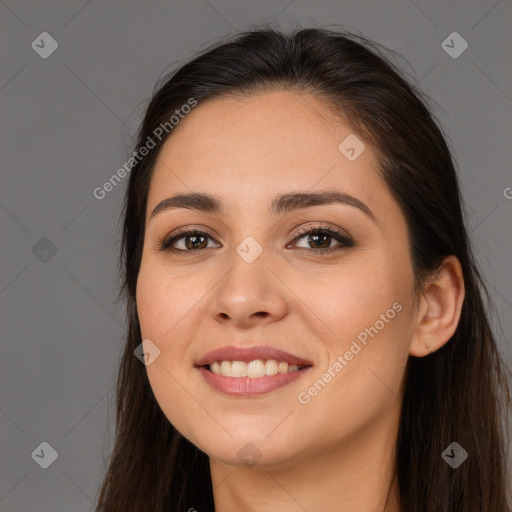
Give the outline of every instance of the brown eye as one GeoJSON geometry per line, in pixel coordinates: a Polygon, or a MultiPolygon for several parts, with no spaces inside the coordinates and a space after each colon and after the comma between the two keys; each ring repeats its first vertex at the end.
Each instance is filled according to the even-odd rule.
{"type": "Polygon", "coordinates": [[[202,235],[187,235],[189,236],[182,237],[185,241],[185,247],[190,250],[206,248],[208,244],[207,239],[208,238],[202,235]],[[206,240],[206,245],[205,243],[206,240]]]}
{"type": "Polygon", "coordinates": [[[301,231],[300,235],[295,238],[295,246],[301,249],[313,250],[315,252],[330,252],[341,249],[353,247],[354,243],[351,239],[341,232],[329,228],[313,227],[301,231]],[[302,239],[306,239],[304,246],[297,245],[296,241],[301,240],[302,239]],[[338,244],[331,245],[333,241],[337,241],[338,244]]]}
{"type": "Polygon", "coordinates": [[[213,246],[208,246],[208,239],[211,239],[210,235],[204,232],[196,230],[192,230],[177,234],[163,241],[160,246],[161,251],[162,250],[190,252],[210,248],[213,246]]]}
{"type": "Polygon", "coordinates": [[[311,248],[329,248],[330,244],[333,239],[332,235],[325,233],[312,233],[308,235],[309,241],[311,248]]]}

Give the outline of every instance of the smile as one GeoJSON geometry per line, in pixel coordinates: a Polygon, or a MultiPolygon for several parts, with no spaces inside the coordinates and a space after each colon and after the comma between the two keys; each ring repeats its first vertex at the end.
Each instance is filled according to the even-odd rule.
{"type": "Polygon", "coordinates": [[[312,366],[312,362],[308,360],[273,347],[258,345],[260,346],[245,347],[227,346],[216,349],[206,354],[194,363],[197,369],[212,389],[228,395],[244,397],[265,394],[283,387],[292,383],[303,376],[312,366]]]}

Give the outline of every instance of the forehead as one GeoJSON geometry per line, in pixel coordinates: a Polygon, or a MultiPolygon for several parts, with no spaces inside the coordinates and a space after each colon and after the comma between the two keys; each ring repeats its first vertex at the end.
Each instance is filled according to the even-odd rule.
{"type": "Polygon", "coordinates": [[[276,91],[256,94],[248,97],[226,97],[207,101],[194,108],[173,131],[161,150],[152,177],[148,207],[172,193],[205,190],[236,201],[237,195],[245,201],[260,201],[268,195],[274,195],[292,188],[310,190],[318,186],[324,189],[334,187],[372,201],[372,187],[383,186],[374,152],[368,143],[358,138],[366,147],[357,159],[350,161],[339,149],[340,144],[350,136],[355,136],[351,127],[336,116],[327,103],[310,94],[291,91],[276,91]]]}
{"type": "Polygon", "coordinates": [[[232,96],[209,100],[199,104],[180,123],[165,143],[162,153],[172,152],[174,156],[184,156],[201,148],[201,153],[193,156],[197,158],[204,156],[217,157],[221,151],[224,155],[236,156],[238,160],[246,155],[263,159],[268,155],[274,159],[280,154],[287,155],[294,154],[298,156],[319,147],[325,148],[330,141],[325,139],[331,134],[336,139],[336,132],[343,132],[343,126],[326,104],[310,94],[288,91],[264,92],[245,97],[232,96]],[[310,141],[306,148],[302,145],[305,140],[310,141]]]}

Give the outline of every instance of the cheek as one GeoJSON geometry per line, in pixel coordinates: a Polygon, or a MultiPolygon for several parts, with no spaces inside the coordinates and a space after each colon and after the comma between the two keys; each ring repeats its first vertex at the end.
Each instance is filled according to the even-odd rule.
{"type": "Polygon", "coordinates": [[[136,300],[142,339],[150,339],[160,349],[160,355],[146,369],[149,382],[155,398],[165,416],[181,433],[197,442],[194,425],[204,425],[204,411],[190,398],[199,394],[186,380],[191,369],[192,359],[186,356],[195,323],[194,314],[200,306],[200,296],[204,293],[205,287],[198,284],[198,278],[189,273],[180,276],[176,270],[167,269],[153,260],[148,264],[142,263],[138,278],[136,300]]]}
{"type": "Polygon", "coordinates": [[[381,332],[395,330],[400,331],[403,326],[401,319],[408,314],[403,312],[410,300],[410,292],[413,281],[412,271],[404,264],[402,272],[396,272],[397,264],[388,262],[383,258],[379,261],[371,254],[364,254],[337,267],[333,267],[323,275],[318,275],[313,279],[301,278],[303,289],[301,294],[316,315],[329,329],[328,339],[333,350],[341,349],[361,332],[377,323],[377,329],[381,332]],[[398,314],[397,309],[402,309],[398,314]]]}
{"type": "Polygon", "coordinates": [[[413,315],[411,290],[413,285],[412,269],[405,260],[402,264],[391,259],[377,259],[367,253],[368,262],[362,256],[339,270],[308,284],[307,291],[308,303],[318,318],[329,328],[322,340],[329,356],[323,360],[314,381],[307,384],[313,386],[312,394],[320,398],[311,398],[319,408],[316,412],[321,415],[327,410],[338,413],[342,416],[350,412],[356,416],[361,413],[360,405],[365,404],[365,411],[375,411],[387,406],[396,399],[408,357],[408,351],[412,333],[411,328],[413,315]],[[326,403],[333,404],[324,410],[326,403]]]}
{"type": "Polygon", "coordinates": [[[165,345],[169,340],[173,339],[173,347],[176,347],[174,333],[183,329],[187,325],[188,319],[201,304],[208,288],[204,281],[204,276],[182,269],[171,268],[161,264],[157,261],[152,261],[148,264],[142,263],[137,282],[137,307],[141,329],[143,337],[152,337],[160,343],[165,345]]]}

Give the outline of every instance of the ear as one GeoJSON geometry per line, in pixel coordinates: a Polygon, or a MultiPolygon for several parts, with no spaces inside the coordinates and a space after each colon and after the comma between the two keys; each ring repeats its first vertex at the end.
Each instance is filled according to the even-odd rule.
{"type": "Polygon", "coordinates": [[[418,310],[417,324],[412,339],[409,354],[416,357],[423,357],[437,350],[450,340],[456,329],[460,318],[465,292],[462,269],[459,260],[452,254],[451,256],[446,257],[437,273],[425,282],[418,310]]]}

